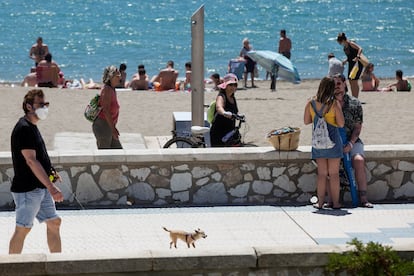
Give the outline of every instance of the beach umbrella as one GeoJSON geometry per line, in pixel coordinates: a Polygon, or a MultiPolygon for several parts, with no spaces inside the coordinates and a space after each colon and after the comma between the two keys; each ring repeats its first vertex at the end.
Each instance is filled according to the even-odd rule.
{"type": "Polygon", "coordinates": [[[301,80],[298,72],[296,68],[289,59],[282,55],[278,53],[272,51],[264,50],[257,51],[250,51],[246,53],[250,58],[256,62],[269,72],[271,72],[276,78],[278,77],[286,80],[296,84],[299,84],[301,80]]]}

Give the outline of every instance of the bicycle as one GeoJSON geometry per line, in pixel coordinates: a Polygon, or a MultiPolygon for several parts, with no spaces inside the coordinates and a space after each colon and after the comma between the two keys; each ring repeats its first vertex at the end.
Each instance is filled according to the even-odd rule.
{"type": "MultiPolygon", "coordinates": [[[[173,138],[166,142],[163,148],[206,148],[207,146],[204,137],[205,133],[206,134],[210,131],[210,127],[192,126],[191,129],[191,133],[184,133],[184,135],[187,134],[187,136],[178,136],[176,131],[172,130],[173,138]]],[[[244,115],[239,115],[233,113],[232,118],[238,121],[234,129],[225,135],[222,139],[226,146],[232,146],[237,147],[247,145],[242,142],[242,137],[239,130],[242,124],[246,122],[244,115]]]]}

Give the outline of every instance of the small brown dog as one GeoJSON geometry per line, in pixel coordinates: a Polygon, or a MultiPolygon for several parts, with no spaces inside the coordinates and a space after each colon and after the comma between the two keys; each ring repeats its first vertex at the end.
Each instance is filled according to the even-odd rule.
{"type": "Polygon", "coordinates": [[[179,239],[187,243],[189,249],[191,244],[195,249],[195,241],[201,238],[206,238],[207,236],[203,230],[198,229],[191,233],[179,230],[169,230],[165,227],[163,227],[164,230],[170,233],[171,242],[170,243],[170,249],[171,249],[173,244],[176,249],[177,247],[176,243],[177,243],[178,238],[179,239]]]}

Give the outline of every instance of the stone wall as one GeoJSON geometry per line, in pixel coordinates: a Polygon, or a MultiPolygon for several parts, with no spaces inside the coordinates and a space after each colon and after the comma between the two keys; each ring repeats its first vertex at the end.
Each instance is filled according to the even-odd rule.
{"type": "MultiPolygon", "coordinates": [[[[83,208],[141,206],[189,206],[274,204],[281,205],[299,205],[308,204],[310,198],[316,192],[316,167],[310,159],[310,147],[300,147],[298,151],[290,152],[278,152],[269,147],[253,148],[205,149],[186,149],[79,151],[50,151],[50,156],[63,181],[58,185],[64,194],[65,202],[57,204],[59,208],[83,208]]],[[[414,145],[393,145],[389,146],[366,146],[368,189],[368,198],[375,203],[395,202],[412,202],[414,198],[414,145]]],[[[10,152],[1,152],[0,157],[0,209],[11,209],[13,204],[10,188],[13,171],[10,152]]],[[[347,201],[351,200],[348,191],[343,198],[347,201]]]]}

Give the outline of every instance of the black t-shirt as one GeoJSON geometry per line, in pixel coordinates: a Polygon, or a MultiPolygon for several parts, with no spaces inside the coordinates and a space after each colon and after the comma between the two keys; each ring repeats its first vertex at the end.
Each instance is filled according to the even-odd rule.
{"type": "Polygon", "coordinates": [[[31,149],[36,151],[36,158],[40,163],[47,173],[49,173],[51,169],[51,163],[42,137],[36,125],[33,124],[23,117],[19,119],[12,132],[11,139],[11,148],[14,171],[15,174],[12,182],[11,189],[12,192],[19,193],[31,191],[37,188],[46,188],[37,178],[27,164],[25,159],[21,151],[24,149],[31,149]]]}

